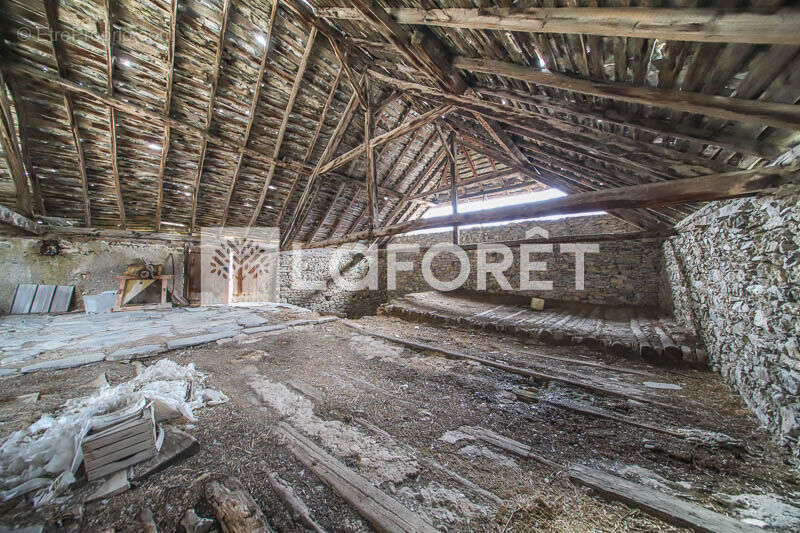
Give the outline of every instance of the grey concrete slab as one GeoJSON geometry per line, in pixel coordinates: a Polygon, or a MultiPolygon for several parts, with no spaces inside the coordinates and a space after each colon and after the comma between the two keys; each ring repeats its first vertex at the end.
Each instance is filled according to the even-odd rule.
{"type": "Polygon", "coordinates": [[[12,376],[20,373],[19,369],[0,369],[0,378],[3,377],[12,376]]]}
{"type": "Polygon", "coordinates": [[[37,288],[37,284],[19,284],[17,287],[12,304],[10,312],[12,314],[22,314],[30,312],[31,307],[36,293],[37,288]]]}
{"type": "Polygon", "coordinates": [[[64,312],[68,311],[71,303],[74,290],[74,286],[58,286],[53,296],[50,308],[50,312],[64,312]]]}
{"type": "Polygon", "coordinates": [[[71,368],[90,364],[105,360],[105,354],[101,352],[93,353],[45,361],[26,366],[19,370],[23,373],[29,373],[37,371],[52,370],[71,368]]]}

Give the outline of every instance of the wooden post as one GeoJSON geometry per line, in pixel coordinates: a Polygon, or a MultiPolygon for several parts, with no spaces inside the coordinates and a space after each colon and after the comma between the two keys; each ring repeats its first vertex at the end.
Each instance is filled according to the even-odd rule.
{"type": "Polygon", "coordinates": [[[374,124],[373,110],[372,106],[373,100],[369,79],[367,76],[365,87],[365,97],[366,101],[364,135],[364,149],[366,156],[366,175],[367,187],[366,186],[367,202],[368,226],[370,230],[376,228],[376,206],[377,200],[376,193],[377,181],[374,147],[371,142],[374,124]]]}
{"type": "MultiPolygon", "coordinates": [[[[450,199],[453,217],[458,215],[458,196],[456,166],[455,153],[456,155],[455,134],[451,134],[450,139],[450,153],[451,155],[449,168],[450,170],[450,199]]],[[[459,229],[458,224],[454,224],[452,230],[452,244],[459,245],[459,229]]]]}

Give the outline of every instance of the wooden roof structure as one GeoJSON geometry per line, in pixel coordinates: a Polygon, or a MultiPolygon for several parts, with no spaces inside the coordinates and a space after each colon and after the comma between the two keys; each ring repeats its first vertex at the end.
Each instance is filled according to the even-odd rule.
{"type": "MultiPolygon", "coordinates": [[[[790,153],[800,140],[800,9],[779,0],[756,0],[740,2],[548,0],[519,3],[390,0],[6,0],[2,26],[0,204],[27,216],[56,217],[90,228],[194,234],[206,226],[280,226],[284,242],[333,243],[370,230],[414,221],[433,203],[556,187],[572,195],[764,168],[790,153]]],[[[645,230],[664,229],[691,212],[707,194],[608,210],[645,230]]]]}

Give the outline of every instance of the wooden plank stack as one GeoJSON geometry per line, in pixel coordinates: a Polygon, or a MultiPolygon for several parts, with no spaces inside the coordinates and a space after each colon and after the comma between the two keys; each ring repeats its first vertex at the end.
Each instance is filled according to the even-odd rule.
{"type": "Polygon", "coordinates": [[[157,453],[155,445],[155,423],[152,406],[147,406],[133,415],[124,417],[99,431],[88,435],[84,440],[82,446],[84,457],[84,464],[88,480],[92,481],[128,467],[150,458],[157,453]]]}

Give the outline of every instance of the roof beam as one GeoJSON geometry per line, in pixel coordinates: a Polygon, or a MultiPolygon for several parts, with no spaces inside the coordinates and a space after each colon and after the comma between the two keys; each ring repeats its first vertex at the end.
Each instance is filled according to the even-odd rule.
{"type": "Polygon", "coordinates": [[[0,143],[3,149],[15,187],[17,209],[26,215],[32,213],[31,204],[31,195],[28,185],[27,175],[24,166],[10,104],[7,94],[6,78],[0,71],[0,143]]]}
{"type": "MultiPolygon", "coordinates": [[[[231,0],[223,0],[223,4],[221,18],[220,27],[211,81],[211,89],[206,114],[205,130],[210,130],[212,123],[215,98],[219,80],[220,69],[224,48],[226,32],[230,13],[231,0]]],[[[197,208],[199,199],[201,178],[204,168],[204,164],[207,151],[208,140],[204,137],[201,141],[198,167],[194,183],[192,198],[191,220],[189,232],[191,234],[195,232],[197,208]]]]}
{"type": "MultiPolygon", "coordinates": [[[[255,121],[258,104],[261,94],[264,73],[266,69],[268,59],[268,55],[271,47],[274,24],[278,10],[279,0],[273,0],[273,4],[268,25],[266,41],[257,76],[253,89],[253,97],[249,108],[248,117],[248,121],[242,143],[243,148],[247,146],[252,130],[255,121]]],[[[236,184],[240,175],[245,152],[244,151],[239,153],[235,170],[228,189],[221,219],[221,226],[226,226],[230,204],[236,184]]]]}
{"type": "Polygon", "coordinates": [[[303,193],[294,209],[293,213],[281,242],[281,246],[285,246],[292,239],[295,232],[299,230],[303,223],[297,224],[306,217],[303,213],[306,208],[316,181],[320,174],[320,170],[328,161],[336,151],[348,126],[353,118],[357,105],[358,99],[357,95],[354,91],[336,127],[329,138],[324,150],[308,179],[303,193]]]}
{"type": "Polygon", "coordinates": [[[341,51],[335,39],[329,38],[329,42],[340,64],[340,68],[344,71],[349,83],[356,95],[359,104],[362,108],[366,108],[366,95],[362,92],[355,74],[347,61],[347,53],[341,51]]]}
{"type": "MultiPolygon", "coordinates": [[[[407,134],[449,113],[454,108],[451,106],[441,106],[406,122],[388,131],[369,140],[369,146],[374,149],[392,140],[407,134]]],[[[319,174],[323,174],[337,168],[362,155],[366,149],[367,143],[364,143],[343,154],[326,164],[320,169],[319,174]]]]}
{"type": "MultiPolygon", "coordinates": [[[[630,37],[682,41],[732,43],[775,44],[800,45],[800,36],[796,24],[800,11],[793,8],[784,8],[771,13],[729,12],[707,8],[667,8],[607,7],[511,8],[483,7],[475,8],[421,9],[417,8],[387,8],[386,12],[394,22],[401,24],[433,26],[464,29],[509,31],[539,33],[582,34],[612,37],[630,37]]],[[[358,8],[319,8],[318,13],[322,18],[361,20],[368,19],[358,8]]]]}
{"type": "Polygon", "coordinates": [[[599,97],[652,106],[672,109],[683,112],[699,114],[746,123],[759,123],[790,130],[800,129],[800,107],[795,105],[733,98],[690,92],[648,87],[637,87],[622,83],[600,82],[571,77],[563,74],[540,71],[527,66],[487,59],[459,57],[454,58],[454,66],[469,71],[507,77],[536,84],[599,97]]]}
{"type": "Polygon", "coordinates": [[[376,196],[377,180],[377,175],[375,157],[375,147],[371,141],[374,126],[373,105],[372,107],[373,98],[370,88],[370,79],[366,78],[365,92],[366,96],[364,118],[364,143],[363,147],[366,157],[366,188],[368,223],[370,229],[376,227],[377,195],[376,196]]]}
{"type": "Polygon", "coordinates": [[[329,217],[334,208],[336,203],[342,194],[346,187],[345,183],[340,184],[327,209],[317,225],[312,232],[310,237],[309,242],[313,241],[317,236],[318,232],[321,230],[324,225],[325,220],[329,217]]]}
{"type": "MultiPolygon", "coordinates": [[[[458,188],[464,188],[470,185],[481,184],[500,179],[506,179],[520,174],[520,171],[514,168],[500,170],[491,172],[481,175],[473,172],[473,178],[463,179],[458,182],[458,188]]],[[[408,198],[409,201],[437,195],[450,191],[450,185],[440,187],[415,194],[408,198]]]]}
{"type": "MultiPolygon", "coordinates": [[[[178,0],[171,0],[169,42],[164,113],[166,116],[170,116],[173,88],[175,53],[175,49],[177,33],[178,0]]],[[[164,134],[162,142],[162,151],[157,180],[157,198],[155,222],[155,231],[159,233],[161,226],[163,198],[163,180],[171,138],[171,134],[170,125],[164,126],[164,134]]]]}
{"type": "MultiPolygon", "coordinates": [[[[120,218],[120,223],[123,229],[127,229],[127,221],[120,183],[117,155],[116,109],[112,106],[108,106],[111,159],[112,173],[115,190],[116,201],[120,218]]],[[[106,92],[109,97],[113,97],[113,53],[114,45],[113,16],[111,0],[104,0],[105,16],[106,58],[106,71],[107,79],[106,92]]]]}
{"type": "Polygon", "coordinates": [[[373,25],[375,29],[397,48],[410,64],[415,66],[420,70],[429,74],[441,88],[460,95],[467,89],[467,85],[463,77],[452,66],[450,60],[445,54],[446,49],[433,34],[427,31],[420,31],[410,35],[379,6],[372,0],[351,0],[356,9],[373,25]]]}
{"type": "Polygon", "coordinates": [[[36,170],[34,166],[31,151],[31,129],[29,120],[28,109],[21,95],[25,89],[19,85],[18,79],[11,76],[6,80],[11,99],[14,103],[18,121],[21,152],[23,166],[27,170],[32,190],[32,203],[31,208],[33,214],[46,215],[46,213],[39,180],[36,170]]]}
{"type": "MultiPolygon", "coordinates": [[[[298,70],[292,87],[275,143],[273,151],[273,160],[278,159],[295,100],[298,93],[317,34],[317,28],[313,26],[306,43],[304,53],[298,66],[298,70]]],[[[270,166],[255,209],[248,225],[248,227],[254,226],[261,212],[266,196],[268,190],[276,168],[276,164],[271,164],[270,166]]]]}
{"type": "Polygon", "coordinates": [[[31,234],[38,235],[42,233],[42,227],[32,220],[18,213],[13,211],[2,205],[0,205],[0,223],[14,227],[31,234]]]}
{"type": "Polygon", "coordinates": [[[602,210],[644,208],[683,203],[708,201],[752,195],[780,186],[793,174],[797,174],[797,167],[768,167],[651,184],[640,185],[583,193],[578,193],[554,199],[454,215],[449,215],[418,220],[351,234],[338,239],[331,239],[307,244],[302,248],[314,248],[336,246],[373,237],[388,236],[418,230],[451,226],[455,224],[472,224],[502,222],[542,216],[582,213],[602,210]]]}

